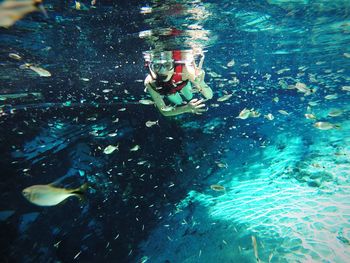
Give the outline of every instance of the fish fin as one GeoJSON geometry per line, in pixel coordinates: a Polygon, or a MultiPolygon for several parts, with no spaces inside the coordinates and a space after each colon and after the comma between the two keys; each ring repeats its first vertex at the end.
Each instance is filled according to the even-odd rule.
{"type": "Polygon", "coordinates": [[[58,187],[59,185],[67,176],[63,176],[57,179],[53,182],[52,181],[49,185],[53,187],[58,187]]]}
{"type": "Polygon", "coordinates": [[[76,195],[80,200],[80,201],[84,202],[85,200],[85,193],[89,186],[88,183],[84,183],[83,185],[76,189],[73,189],[71,192],[71,193],[76,195]]]}

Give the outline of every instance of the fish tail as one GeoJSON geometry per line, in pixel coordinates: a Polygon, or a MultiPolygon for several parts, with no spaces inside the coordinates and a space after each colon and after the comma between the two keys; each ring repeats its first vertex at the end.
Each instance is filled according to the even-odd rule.
{"type": "Polygon", "coordinates": [[[334,124],[334,128],[337,129],[341,129],[341,125],[339,124],[334,124]]]}
{"type": "Polygon", "coordinates": [[[88,183],[84,183],[83,185],[78,188],[77,188],[73,190],[72,189],[72,193],[76,195],[81,201],[84,201],[85,199],[85,193],[89,186],[88,183]]]}
{"type": "Polygon", "coordinates": [[[26,63],[22,65],[18,68],[23,69],[27,69],[31,67],[33,65],[30,63],[26,63]]]}

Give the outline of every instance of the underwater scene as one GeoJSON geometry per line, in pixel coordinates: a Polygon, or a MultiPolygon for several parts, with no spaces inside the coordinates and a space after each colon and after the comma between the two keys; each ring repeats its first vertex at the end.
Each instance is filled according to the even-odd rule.
{"type": "Polygon", "coordinates": [[[350,0],[166,0],[162,1],[152,0],[0,0],[0,263],[64,263],[68,262],[207,263],[299,262],[350,263],[350,0]]]}

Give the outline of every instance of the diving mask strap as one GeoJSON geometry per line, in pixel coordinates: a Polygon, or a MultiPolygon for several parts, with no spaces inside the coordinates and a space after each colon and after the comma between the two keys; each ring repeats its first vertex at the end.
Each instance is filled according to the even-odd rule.
{"type": "Polygon", "coordinates": [[[150,63],[148,67],[152,78],[152,79],[156,79],[157,77],[156,73],[152,70],[150,63]]]}

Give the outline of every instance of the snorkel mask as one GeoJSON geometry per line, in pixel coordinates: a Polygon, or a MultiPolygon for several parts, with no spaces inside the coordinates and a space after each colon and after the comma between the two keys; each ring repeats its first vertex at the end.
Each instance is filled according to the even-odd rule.
{"type": "Polygon", "coordinates": [[[151,62],[149,66],[150,66],[150,69],[154,72],[159,73],[163,72],[170,71],[173,69],[174,69],[174,62],[172,61],[153,61],[155,62],[151,62]]]}
{"type": "Polygon", "coordinates": [[[150,73],[154,79],[166,80],[165,79],[171,74],[173,74],[174,66],[174,61],[172,57],[172,52],[170,51],[163,51],[165,52],[154,53],[150,53],[149,60],[149,67],[150,73]]]}

